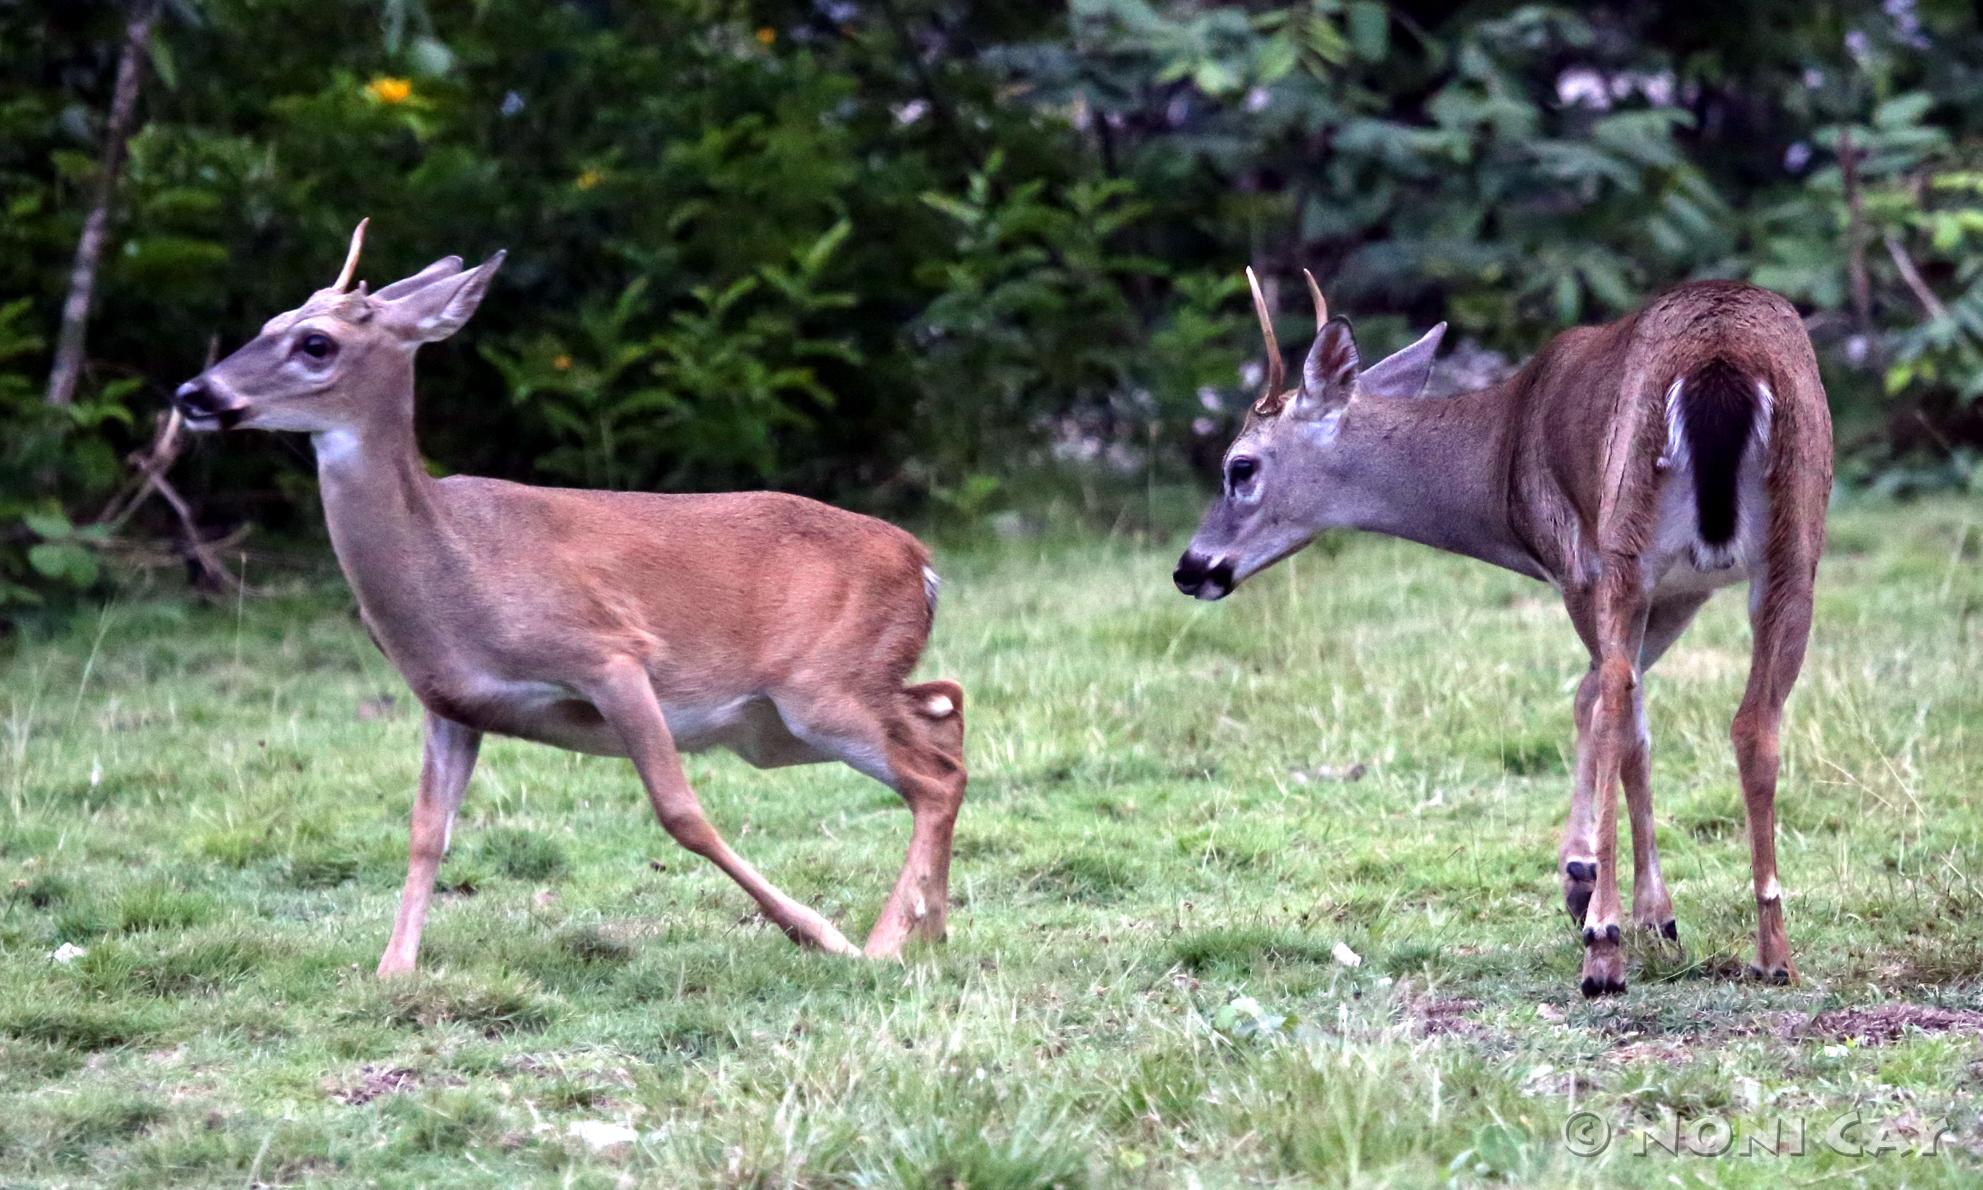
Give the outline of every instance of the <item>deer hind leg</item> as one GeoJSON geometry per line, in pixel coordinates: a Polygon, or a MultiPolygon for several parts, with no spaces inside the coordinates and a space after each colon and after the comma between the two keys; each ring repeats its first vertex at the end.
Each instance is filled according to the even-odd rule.
{"type": "Polygon", "coordinates": [[[1572,607],[1573,617],[1587,633],[1597,663],[1585,686],[1595,685],[1580,746],[1579,786],[1563,848],[1566,894],[1574,893],[1573,879],[1586,874],[1571,865],[1593,863],[1592,888],[1581,924],[1585,950],[1581,986],[1586,997],[1623,992],[1625,980],[1616,857],[1618,787],[1636,736],[1635,706],[1640,678],[1638,664],[1647,621],[1647,600],[1640,584],[1636,558],[1612,557],[1592,604],[1572,607]]]}
{"type": "Polygon", "coordinates": [[[792,734],[817,750],[837,758],[897,791],[912,812],[912,832],[905,864],[866,941],[865,952],[870,957],[894,957],[908,939],[942,940],[947,926],[948,874],[955,821],[964,796],[962,689],[956,682],[939,680],[893,690],[870,699],[844,695],[826,698],[804,694],[805,686],[773,697],[792,734]]]}
{"type": "Polygon", "coordinates": [[[1781,984],[1798,978],[1788,943],[1775,852],[1775,797],[1779,767],[1779,733],[1783,706],[1798,676],[1807,644],[1812,615],[1812,567],[1773,564],[1752,590],[1751,609],[1753,652],[1747,688],[1731,729],[1742,785],[1752,859],[1752,876],[1758,912],[1758,957],[1750,975],[1781,984]]]}
{"type": "Polygon", "coordinates": [[[591,696],[595,706],[619,736],[635,766],[662,827],[684,848],[713,862],[749,894],[771,922],[796,943],[854,957],[860,953],[825,916],[783,893],[728,847],[707,818],[682,769],[679,756],[645,670],[630,662],[607,673],[591,696]]]}
{"type": "Polygon", "coordinates": [[[895,787],[908,804],[913,820],[909,848],[902,871],[863,948],[870,957],[894,956],[910,937],[930,942],[943,941],[947,931],[948,879],[955,822],[964,798],[966,778],[963,750],[962,688],[955,682],[938,680],[905,688],[896,700],[899,705],[889,733],[890,766],[896,777],[895,787]]]}
{"type": "Polygon", "coordinates": [[[429,712],[426,716],[422,769],[411,822],[408,872],[391,937],[376,970],[379,978],[411,974],[415,969],[420,942],[439,864],[448,848],[452,826],[477,760],[482,733],[429,712]]]}

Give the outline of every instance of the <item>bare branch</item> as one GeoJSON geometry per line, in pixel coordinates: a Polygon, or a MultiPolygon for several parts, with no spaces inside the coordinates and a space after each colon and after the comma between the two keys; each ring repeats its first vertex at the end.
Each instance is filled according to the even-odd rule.
{"type": "Polygon", "coordinates": [[[1949,316],[1948,309],[1927,285],[1918,268],[1909,255],[1897,236],[1889,234],[1885,238],[1885,245],[1902,279],[1929,317],[1938,320],[1949,316]]]}
{"type": "Polygon", "coordinates": [[[160,5],[159,0],[132,0],[108,117],[92,205],[80,236],[45,400],[50,406],[71,404],[83,362],[86,331],[99,265],[108,235],[110,210],[131,131],[146,52],[160,5]]]}
{"type": "Polygon", "coordinates": [[[1870,336],[1873,329],[1871,310],[1871,285],[1866,260],[1866,235],[1862,197],[1857,168],[1859,154],[1848,129],[1842,128],[1839,135],[1838,153],[1847,208],[1847,268],[1850,300],[1852,304],[1855,328],[1860,335],[1870,336]]]}

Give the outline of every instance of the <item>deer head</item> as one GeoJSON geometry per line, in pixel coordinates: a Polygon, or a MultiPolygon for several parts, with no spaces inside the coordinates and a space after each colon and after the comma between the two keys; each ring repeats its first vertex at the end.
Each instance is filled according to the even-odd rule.
{"type": "Polygon", "coordinates": [[[256,338],[175,390],[174,402],[191,430],[212,430],[244,427],[317,433],[358,428],[380,416],[410,417],[412,357],[421,344],[444,339],[460,329],[477,308],[506,253],[498,251],[475,269],[464,271],[460,257],[449,256],[375,293],[352,283],[368,221],[361,221],[353,233],[343,269],[332,285],[316,292],[300,307],[267,320],[256,338]]]}
{"type": "Polygon", "coordinates": [[[1251,268],[1246,271],[1266,347],[1267,375],[1263,390],[1222,462],[1222,492],[1211,507],[1173,574],[1181,592],[1207,601],[1222,598],[1243,581],[1302,548],[1324,529],[1355,522],[1368,468],[1379,464],[1343,434],[1360,401],[1418,397],[1423,391],[1446,324],[1440,323],[1415,343],[1365,369],[1349,323],[1341,317],[1331,318],[1315,278],[1304,270],[1315,309],[1316,334],[1295,387],[1284,388],[1284,369],[1268,306],[1251,268]]]}

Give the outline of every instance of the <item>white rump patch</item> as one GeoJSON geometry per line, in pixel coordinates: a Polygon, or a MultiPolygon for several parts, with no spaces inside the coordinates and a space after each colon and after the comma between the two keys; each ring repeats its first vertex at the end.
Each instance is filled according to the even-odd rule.
{"type": "MultiPolygon", "coordinates": [[[[1684,376],[1673,380],[1665,395],[1666,445],[1656,464],[1658,471],[1684,469],[1689,461],[1681,400],[1684,376]]],[[[1753,383],[1757,400],[1751,426],[1751,442],[1760,450],[1767,447],[1774,406],[1774,394],[1766,382],[1754,379],[1753,383]]]]}
{"type": "Polygon", "coordinates": [[[1666,392],[1665,401],[1666,441],[1665,448],[1655,465],[1659,471],[1668,471],[1684,467],[1687,461],[1687,450],[1683,418],[1680,401],[1684,378],[1676,377],[1666,392]]]}

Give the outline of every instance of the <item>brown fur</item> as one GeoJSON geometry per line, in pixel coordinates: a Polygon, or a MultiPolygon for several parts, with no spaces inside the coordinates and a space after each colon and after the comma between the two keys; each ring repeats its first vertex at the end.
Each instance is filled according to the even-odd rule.
{"type": "MultiPolygon", "coordinates": [[[[1674,381],[1709,369],[1767,385],[1770,394],[1762,475],[1769,520],[1761,558],[1751,561],[1754,649],[1749,684],[1731,731],[1742,775],[1759,912],[1757,969],[1769,979],[1793,978],[1774,857],[1774,799],[1781,710],[1803,659],[1831,479],[1831,422],[1812,347],[1792,306],[1780,296],[1742,283],[1711,281],[1678,286],[1618,322],[1560,333],[1512,378],[1489,388],[1441,401],[1372,399],[1349,386],[1306,385],[1255,409],[1228,455],[1255,458],[1264,489],[1242,502],[1230,490],[1212,507],[1179,568],[1179,585],[1196,592],[1198,576],[1223,571],[1242,581],[1329,527],[1362,527],[1475,557],[1554,583],[1592,660],[1576,699],[1577,770],[1562,855],[1565,900],[1585,933],[1585,992],[1612,992],[1624,988],[1616,874],[1616,787],[1623,785],[1634,831],[1634,923],[1677,937],[1653,841],[1649,751],[1641,678],[1709,597],[1706,589],[1657,590],[1661,575],[1645,573],[1658,525],[1669,442],[1665,395],[1674,381]]],[[[1343,349],[1317,341],[1325,356],[1343,349]]]]}
{"type": "Polygon", "coordinates": [[[895,955],[909,936],[943,937],[951,834],[965,788],[961,687],[948,681],[907,684],[933,626],[927,551],[913,536],[881,521],[784,494],[663,495],[545,488],[471,477],[430,479],[413,440],[413,348],[457,330],[477,304],[501,257],[465,273],[452,257],[372,297],[330,289],[265,325],[262,336],[181,389],[177,397],[195,423],[301,430],[315,435],[323,500],[334,547],[372,636],[427,709],[427,748],[412,824],[408,881],[380,975],[412,971],[434,878],[483,733],[500,733],[633,760],[662,825],[685,847],[712,860],[748,891],[771,921],[797,941],[841,953],[858,953],[828,920],[784,894],[733,853],[708,822],[680,767],[679,752],[726,746],[762,768],[840,758],[898,790],[914,816],[908,860],[866,943],[868,955],[895,955]],[[307,335],[330,336],[335,351],[312,356],[304,347],[307,335]]]}

